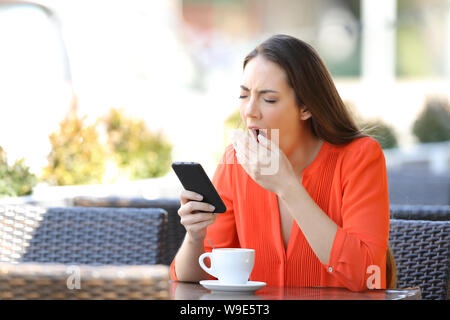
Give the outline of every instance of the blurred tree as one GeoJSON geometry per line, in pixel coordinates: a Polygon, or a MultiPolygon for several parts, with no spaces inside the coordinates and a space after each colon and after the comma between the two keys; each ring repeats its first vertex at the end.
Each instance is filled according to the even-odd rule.
{"type": "Polygon", "coordinates": [[[52,146],[52,150],[48,156],[48,165],[44,169],[42,179],[52,184],[63,185],[74,185],[100,183],[105,169],[105,165],[107,154],[105,148],[100,144],[98,135],[95,125],[86,125],[85,118],[79,118],[75,109],[72,109],[64,120],[60,124],[59,132],[52,133],[49,138],[52,146]]]}
{"type": "Polygon", "coordinates": [[[146,126],[144,120],[137,120],[126,117],[123,111],[115,109],[111,109],[109,113],[104,119],[110,147],[112,153],[119,168],[127,172],[130,179],[142,179],[162,176],[170,170],[172,146],[163,136],[161,132],[153,133],[146,126]]]}
{"type": "Polygon", "coordinates": [[[240,112],[239,108],[238,110],[237,108],[225,121],[225,127],[228,129],[232,129],[240,127],[243,123],[241,119],[240,112]]]}
{"type": "Polygon", "coordinates": [[[362,120],[358,119],[357,122],[359,127],[363,132],[371,137],[377,141],[380,145],[382,149],[387,149],[394,148],[398,147],[398,143],[396,135],[394,128],[379,119],[369,120],[362,120]]]}
{"type": "Polygon", "coordinates": [[[450,105],[448,99],[444,97],[445,98],[434,97],[427,100],[424,110],[418,116],[413,125],[413,133],[421,143],[445,141],[450,140],[450,105]]]}
{"type": "Polygon", "coordinates": [[[27,195],[31,194],[32,188],[36,185],[37,181],[37,177],[29,171],[29,167],[24,164],[24,159],[17,160],[11,167],[8,163],[6,153],[0,146],[0,197],[16,196],[20,196],[27,195]]]}

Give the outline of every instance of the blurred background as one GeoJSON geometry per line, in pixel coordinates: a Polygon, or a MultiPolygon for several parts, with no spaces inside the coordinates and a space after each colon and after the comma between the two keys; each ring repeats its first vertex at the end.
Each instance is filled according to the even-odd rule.
{"type": "Polygon", "coordinates": [[[199,161],[211,178],[226,145],[230,143],[230,130],[238,125],[238,100],[243,58],[258,44],[273,34],[284,33],[297,37],[313,45],[326,62],[342,98],[352,111],[361,127],[368,128],[383,147],[388,168],[391,204],[450,204],[450,0],[185,0],[74,1],[68,0],[29,2],[0,0],[0,197],[10,199],[21,196],[48,201],[81,195],[96,196],[135,196],[147,198],[178,197],[181,187],[170,166],[172,161],[199,161]]]}

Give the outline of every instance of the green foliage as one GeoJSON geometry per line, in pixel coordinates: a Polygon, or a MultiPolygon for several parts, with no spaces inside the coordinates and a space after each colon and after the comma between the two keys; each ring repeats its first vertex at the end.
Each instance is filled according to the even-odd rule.
{"type": "Polygon", "coordinates": [[[63,185],[75,185],[100,183],[104,172],[107,155],[105,148],[101,145],[95,125],[87,125],[84,118],[79,118],[75,111],[71,111],[65,119],[60,124],[59,132],[52,133],[49,138],[52,146],[52,150],[48,156],[48,165],[44,169],[42,178],[52,184],[63,185]]]}
{"type": "Polygon", "coordinates": [[[130,180],[164,176],[170,169],[172,145],[164,138],[161,132],[153,133],[146,126],[144,121],[128,118],[123,111],[115,109],[111,109],[109,113],[104,119],[110,147],[118,167],[128,173],[130,180]]]}
{"type": "Polygon", "coordinates": [[[440,98],[436,97],[427,100],[426,105],[424,109],[414,122],[412,131],[421,143],[445,141],[450,140],[450,105],[447,98],[440,98]]]}
{"type": "Polygon", "coordinates": [[[234,129],[242,126],[243,124],[240,114],[240,110],[238,109],[232,113],[225,121],[225,127],[228,129],[234,129]]]}
{"type": "MultiPolygon", "coordinates": [[[[107,164],[112,162],[121,170],[119,174],[129,179],[141,179],[162,176],[170,170],[172,146],[168,143],[160,132],[153,133],[146,127],[144,121],[127,118],[122,111],[112,109],[106,117],[97,120],[95,125],[87,125],[85,119],[78,117],[75,111],[71,111],[67,117],[61,122],[59,131],[50,135],[52,150],[48,157],[48,165],[44,170],[43,179],[53,184],[62,185],[74,185],[100,183],[104,182],[107,164]],[[105,124],[106,133],[105,143],[100,142],[98,128],[99,123],[105,124]]],[[[113,181],[119,177],[113,177],[113,181]]]]}
{"type": "Polygon", "coordinates": [[[395,131],[393,128],[381,120],[377,119],[375,120],[359,120],[358,124],[362,131],[376,140],[380,145],[382,149],[394,148],[398,147],[398,143],[395,131]]]}
{"type": "Polygon", "coordinates": [[[6,153],[0,146],[0,197],[11,197],[27,195],[31,194],[32,188],[36,185],[37,181],[37,177],[29,171],[29,167],[24,164],[24,159],[17,160],[11,167],[8,163],[6,153]]]}

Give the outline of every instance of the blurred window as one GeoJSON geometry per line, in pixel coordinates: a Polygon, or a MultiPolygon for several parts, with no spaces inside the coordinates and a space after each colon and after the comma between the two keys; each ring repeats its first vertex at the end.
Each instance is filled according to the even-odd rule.
{"type": "Polygon", "coordinates": [[[416,77],[445,76],[447,71],[444,66],[446,65],[450,38],[448,36],[450,20],[450,3],[446,0],[433,0],[429,1],[411,0],[397,0],[397,18],[396,33],[397,57],[396,72],[398,77],[416,77]]]}

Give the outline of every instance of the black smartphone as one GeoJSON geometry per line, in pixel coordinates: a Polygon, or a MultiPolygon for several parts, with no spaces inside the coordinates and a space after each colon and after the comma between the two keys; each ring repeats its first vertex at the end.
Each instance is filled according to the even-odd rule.
{"type": "Polygon", "coordinates": [[[205,202],[211,204],[215,207],[214,213],[222,213],[226,212],[226,207],[214,186],[201,165],[195,162],[173,162],[172,167],[179,179],[185,189],[191,191],[195,192],[203,196],[202,202],[205,202]]]}

